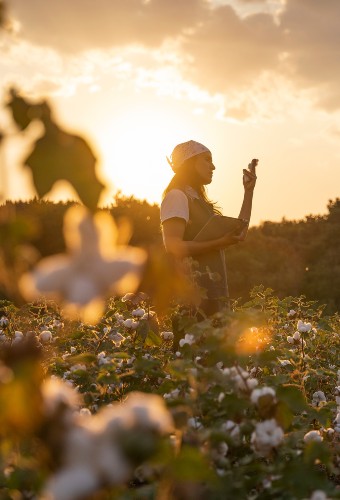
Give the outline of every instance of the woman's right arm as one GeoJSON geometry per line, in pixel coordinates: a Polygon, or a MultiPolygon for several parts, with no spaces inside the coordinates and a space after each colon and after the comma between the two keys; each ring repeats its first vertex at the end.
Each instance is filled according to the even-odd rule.
{"type": "Polygon", "coordinates": [[[162,225],[163,229],[163,240],[167,252],[178,258],[183,258],[189,256],[193,256],[203,254],[210,251],[222,249],[239,242],[241,238],[227,234],[221,238],[203,242],[189,241],[183,240],[186,224],[185,220],[177,217],[173,217],[164,221],[162,225]]]}

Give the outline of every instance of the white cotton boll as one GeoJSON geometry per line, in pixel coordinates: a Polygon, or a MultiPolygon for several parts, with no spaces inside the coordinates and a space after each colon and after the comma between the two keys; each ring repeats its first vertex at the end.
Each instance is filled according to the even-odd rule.
{"type": "Polygon", "coordinates": [[[291,336],[287,336],[287,341],[292,344],[294,344],[294,338],[291,336]]]}
{"type": "Polygon", "coordinates": [[[219,369],[222,370],[223,366],[223,362],[221,361],[219,362],[217,362],[215,366],[219,369]]]}
{"type": "Polygon", "coordinates": [[[188,427],[189,427],[196,430],[203,428],[203,427],[198,417],[190,417],[187,421],[187,423],[188,427]]]}
{"type": "Polygon", "coordinates": [[[311,323],[306,323],[301,320],[299,320],[297,324],[297,330],[302,333],[306,333],[310,331],[312,328],[312,327],[311,323]]]}
{"type": "Polygon", "coordinates": [[[71,354],[74,354],[76,352],[76,348],[72,346],[71,346],[70,350],[71,354]]]}
{"type": "Polygon", "coordinates": [[[153,311],[149,311],[151,312],[147,312],[139,319],[144,320],[150,320],[151,318],[155,320],[157,322],[158,320],[155,312],[153,311]]]}
{"type": "Polygon", "coordinates": [[[313,393],[312,400],[312,405],[317,407],[322,406],[327,402],[325,395],[323,391],[315,391],[317,392],[313,393]]]}
{"type": "Polygon", "coordinates": [[[42,384],[41,389],[43,400],[43,406],[45,413],[49,416],[53,415],[58,409],[60,405],[66,406],[73,412],[78,406],[79,402],[79,398],[76,392],[70,388],[68,384],[62,380],[56,377],[52,378],[52,377],[45,380],[42,384]]]}
{"type": "Polygon", "coordinates": [[[15,336],[12,341],[12,345],[14,345],[18,344],[22,342],[24,338],[23,336],[15,336]]]}
{"type": "Polygon", "coordinates": [[[195,339],[193,335],[191,334],[185,334],[185,337],[179,340],[179,346],[182,347],[186,344],[191,345],[194,343],[195,339]]]}
{"type": "Polygon", "coordinates": [[[215,449],[213,449],[211,454],[213,459],[216,460],[218,460],[225,457],[227,455],[229,448],[227,443],[225,442],[220,442],[215,449]]]}
{"type": "Polygon", "coordinates": [[[284,433],[281,427],[277,425],[276,419],[271,419],[261,422],[257,423],[254,431],[251,436],[251,441],[254,451],[261,456],[265,457],[269,455],[272,449],[275,448],[281,444],[284,438],[284,433]]]}
{"type": "Polygon", "coordinates": [[[228,420],[224,423],[223,423],[221,427],[222,431],[228,433],[232,439],[237,440],[239,439],[240,435],[240,427],[238,424],[231,420],[228,420]]]}
{"type": "Polygon", "coordinates": [[[142,308],[136,308],[138,309],[134,309],[131,314],[133,315],[131,316],[139,317],[143,317],[145,313],[145,310],[142,308]]]}
{"type": "Polygon", "coordinates": [[[14,345],[20,343],[24,338],[24,336],[22,332],[20,331],[15,331],[14,333],[14,337],[12,341],[13,346],[14,345]]]}
{"type": "Polygon", "coordinates": [[[127,411],[128,411],[134,415],[136,425],[152,430],[156,430],[158,433],[163,434],[172,433],[174,425],[171,415],[168,410],[162,397],[157,395],[134,392],[135,393],[130,393],[124,405],[127,411]]]}
{"type": "Polygon", "coordinates": [[[53,328],[61,329],[64,325],[60,320],[54,319],[52,323],[53,328]]]}
{"type": "Polygon", "coordinates": [[[93,458],[93,466],[97,469],[100,476],[102,478],[110,485],[123,484],[127,481],[131,472],[131,468],[122,455],[119,449],[107,437],[105,433],[98,436],[96,447],[96,452],[93,458]]]}
{"type": "Polygon", "coordinates": [[[304,438],[303,438],[306,443],[314,441],[319,442],[323,441],[323,437],[321,436],[320,431],[316,430],[312,430],[305,434],[304,438]]]}
{"type": "Polygon", "coordinates": [[[220,404],[222,402],[225,397],[225,394],[221,392],[218,396],[217,400],[220,404]]]}
{"type": "Polygon", "coordinates": [[[309,500],[327,500],[327,496],[326,493],[321,490],[315,490],[312,494],[309,500]]]}
{"type": "Polygon", "coordinates": [[[122,343],[126,340],[124,336],[121,334],[117,332],[115,333],[110,335],[110,339],[112,340],[116,347],[120,347],[121,343],[122,343]]]}
{"type": "Polygon", "coordinates": [[[69,431],[67,435],[67,444],[64,456],[65,463],[70,464],[88,464],[91,456],[92,458],[96,445],[97,435],[98,434],[88,427],[93,424],[92,417],[88,419],[80,418],[78,413],[77,425],[74,425],[69,431]]]}
{"type": "Polygon", "coordinates": [[[48,330],[43,330],[39,335],[39,340],[43,343],[47,343],[51,341],[52,339],[52,333],[48,330]]]}
{"type": "Polygon", "coordinates": [[[173,390],[169,393],[166,393],[163,395],[164,399],[174,399],[178,398],[178,397],[180,393],[180,389],[178,388],[177,388],[173,390]]]}
{"type": "Polygon", "coordinates": [[[85,417],[90,417],[92,415],[91,411],[87,408],[81,408],[79,412],[80,416],[85,417]]]}
{"type": "Polygon", "coordinates": [[[241,391],[250,391],[255,388],[258,384],[258,383],[257,379],[253,378],[246,378],[240,375],[236,375],[233,379],[234,382],[237,388],[241,391]]]}
{"type": "Polygon", "coordinates": [[[327,437],[330,438],[334,435],[334,431],[335,432],[333,428],[326,428],[328,429],[324,429],[323,431],[324,435],[325,433],[327,437]]]}
{"type": "Polygon", "coordinates": [[[293,335],[293,339],[297,341],[299,341],[301,339],[301,335],[299,331],[296,331],[293,335]]]}
{"type": "Polygon", "coordinates": [[[78,304],[83,306],[90,302],[98,296],[98,290],[95,283],[88,276],[79,274],[73,278],[70,282],[68,286],[67,300],[72,303],[78,304]]]}
{"type": "Polygon", "coordinates": [[[0,319],[0,326],[3,327],[7,326],[9,322],[8,318],[7,318],[4,316],[3,315],[0,319]]]}
{"type": "Polygon", "coordinates": [[[262,387],[264,388],[254,389],[251,394],[251,400],[253,404],[258,405],[259,401],[260,398],[265,397],[270,397],[274,402],[276,394],[274,389],[270,387],[262,387]]]}
{"type": "Polygon", "coordinates": [[[296,313],[296,311],[292,309],[287,313],[288,318],[289,317],[291,317],[295,315],[296,313]]]}
{"type": "Polygon", "coordinates": [[[70,465],[69,467],[59,470],[59,472],[50,478],[47,482],[43,496],[45,498],[56,500],[75,500],[83,497],[87,497],[96,490],[99,485],[100,481],[92,467],[88,464],[83,464],[79,465],[70,465]]]}
{"type": "Polygon", "coordinates": [[[142,358],[148,360],[152,360],[153,358],[151,354],[147,353],[143,355],[142,358]]]}
{"type": "Polygon", "coordinates": [[[169,331],[170,332],[163,331],[165,332],[161,332],[161,337],[165,340],[173,340],[174,336],[173,332],[169,331]]]}
{"type": "Polygon", "coordinates": [[[247,381],[248,388],[249,390],[253,390],[258,384],[258,380],[254,378],[249,378],[247,381]]]}
{"type": "Polygon", "coordinates": [[[72,366],[71,365],[70,370],[71,372],[78,371],[86,371],[87,369],[85,364],[76,364],[72,366]]]}
{"type": "Polygon", "coordinates": [[[134,320],[135,319],[129,318],[122,322],[123,326],[124,326],[129,329],[134,329],[138,327],[139,322],[134,320]]]}
{"type": "Polygon", "coordinates": [[[284,359],[282,360],[278,360],[280,364],[280,365],[284,367],[284,366],[291,365],[291,362],[288,360],[284,359]]]}

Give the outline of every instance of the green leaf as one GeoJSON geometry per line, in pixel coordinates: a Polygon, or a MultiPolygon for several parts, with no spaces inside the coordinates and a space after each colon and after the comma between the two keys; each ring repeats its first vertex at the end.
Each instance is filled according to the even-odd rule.
{"type": "Polygon", "coordinates": [[[124,359],[129,359],[131,357],[128,353],[124,352],[113,352],[112,355],[113,358],[124,359]]]}
{"type": "Polygon", "coordinates": [[[146,339],[150,329],[148,320],[146,319],[142,320],[140,320],[138,326],[136,330],[137,338],[139,339],[144,343],[146,339]]]}
{"type": "Polygon", "coordinates": [[[330,426],[331,426],[334,416],[334,410],[336,410],[336,406],[335,402],[331,402],[326,404],[322,407],[318,409],[314,407],[311,411],[312,417],[319,421],[321,425],[325,427],[326,428],[330,426]]]}
{"type": "Polygon", "coordinates": [[[145,342],[145,345],[148,346],[152,347],[155,346],[160,346],[162,343],[162,339],[158,336],[152,331],[150,330],[147,335],[145,342]]]}
{"type": "Polygon", "coordinates": [[[199,450],[186,446],[184,446],[181,451],[179,456],[174,459],[170,466],[170,476],[177,481],[211,481],[215,479],[215,477],[209,465],[205,460],[199,450]]]}
{"type": "Polygon", "coordinates": [[[283,401],[279,401],[276,407],[275,414],[275,418],[280,426],[285,430],[287,430],[290,426],[292,422],[294,416],[288,405],[283,401]]]}
{"type": "Polygon", "coordinates": [[[68,357],[68,361],[74,364],[82,363],[87,364],[89,364],[96,361],[97,358],[96,357],[93,353],[85,352],[78,355],[68,357]]]}
{"type": "Polygon", "coordinates": [[[279,401],[283,401],[294,413],[300,413],[304,411],[308,411],[309,407],[303,394],[300,386],[287,384],[282,386],[277,387],[276,392],[277,397],[279,401]]]}
{"type": "Polygon", "coordinates": [[[321,442],[313,441],[308,443],[307,442],[304,452],[304,461],[308,464],[312,465],[319,461],[325,465],[331,465],[331,455],[329,447],[326,442],[321,442]]]}

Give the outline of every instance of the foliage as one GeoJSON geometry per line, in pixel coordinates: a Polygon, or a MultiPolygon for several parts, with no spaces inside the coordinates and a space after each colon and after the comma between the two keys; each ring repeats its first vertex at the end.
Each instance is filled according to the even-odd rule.
{"type": "MultiPolygon", "coordinates": [[[[310,498],[314,490],[323,490],[331,499],[340,497],[337,487],[340,476],[340,428],[333,424],[340,401],[335,391],[340,382],[337,372],[340,323],[339,316],[323,317],[319,306],[300,298],[277,299],[269,290],[260,287],[253,290],[251,302],[230,312],[201,322],[183,316],[181,320],[188,325],[177,352],[173,350],[169,315],[158,319],[143,297],[131,295],[121,299],[111,299],[100,322],[94,326],[64,319],[61,310],[49,302],[29,304],[19,309],[8,303],[2,303],[2,354],[0,399],[8,404],[0,404],[1,435],[2,491],[12,498],[15,491],[28,491],[34,495],[58,479],[66,468],[71,473],[77,450],[71,460],[67,455],[72,426],[89,429],[103,420],[103,409],[117,402],[122,402],[133,392],[158,394],[165,403],[174,426],[168,438],[146,433],[137,424],[119,444],[122,455],[117,460],[116,467],[128,463],[129,473],[113,480],[110,475],[94,487],[88,486],[87,494],[97,491],[97,498],[192,498],[193,491],[196,498],[276,498],[295,499],[310,498]],[[46,391],[43,387],[51,376],[64,381],[57,395],[59,403],[71,386],[76,401],[72,410],[75,421],[61,427],[63,412],[59,407],[59,418],[46,414],[46,391]],[[300,339],[291,344],[287,339],[297,331],[297,321],[301,330],[310,323],[310,330],[301,334],[305,343],[303,349],[300,339]],[[261,434],[261,421],[270,428],[269,435],[261,434]],[[309,431],[315,431],[316,439],[307,439],[309,431]]],[[[139,406],[147,408],[147,401],[141,398],[139,406]]],[[[68,484],[61,479],[59,492],[68,484]]],[[[76,492],[67,498],[81,498],[76,492]]],[[[49,405],[54,398],[49,394],[49,405]]],[[[157,419],[157,409],[152,418],[157,419]]]]}
{"type": "MultiPolygon", "coordinates": [[[[304,294],[311,300],[317,300],[326,305],[326,310],[330,314],[340,310],[340,293],[338,285],[340,278],[339,244],[340,224],[340,200],[329,201],[327,216],[308,217],[300,221],[283,221],[279,223],[266,222],[259,226],[251,228],[245,242],[235,247],[230,247],[226,253],[228,268],[229,286],[233,299],[240,298],[245,302],[249,297],[249,292],[253,286],[262,284],[273,289],[279,297],[304,294]]],[[[6,203],[19,215],[24,215],[35,225],[36,229],[31,241],[38,250],[41,256],[45,256],[64,251],[65,247],[62,235],[62,221],[69,204],[53,203],[36,199],[29,202],[6,203]]],[[[159,207],[133,197],[125,197],[119,193],[111,206],[107,208],[116,220],[120,218],[128,218],[132,228],[131,245],[148,247],[161,244],[161,237],[159,219],[159,207]]],[[[6,210],[4,206],[0,210],[0,216],[6,210]]],[[[7,217],[5,212],[2,219],[7,217]]]]}

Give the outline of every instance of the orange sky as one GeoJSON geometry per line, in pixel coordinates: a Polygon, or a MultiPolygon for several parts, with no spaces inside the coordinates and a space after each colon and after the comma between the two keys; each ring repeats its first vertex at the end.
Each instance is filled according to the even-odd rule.
{"type": "MultiPolygon", "coordinates": [[[[10,0],[8,12],[13,24],[12,34],[2,34],[0,40],[0,87],[2,95],[8,86],[14,84],[32,98],[48,97],[58,119],[66,128],[88,138],[99,156],[98,172],[108,187],[102,201],[109,202],[116,190],[158,202],[172,172],[165,159],[176,143],[191,139],[201,141],[211,149],[216,165],[214,180],[209,189],[209,196],[218,202],[226,215],[237,215],[242,201],[242,170],[254,156],[260,159],[252,222],[256,224],[264,220],[299,219],[308,214],[326,213],[327,200],[339,196],[340,177],[339,160],[340,108],[339,72],[340,33],[338,26],[340,4],[339,0],[213,0],[62,0],[47,2],[43,0],[10,0]]],[[[29,133],[25,139],[8,138],[1,155],[7,167],[8,188],[7,195],[13,198],[33,196],[28,171],[19,165],[23,146],[30,147],[29,133]]],[[[0,110],[0,125],[8,131],[14,132],[5,110],[0,110]]],[[[65,185],[59,185],[50,195],[55,199],[65,194],[65,185]]]]}

